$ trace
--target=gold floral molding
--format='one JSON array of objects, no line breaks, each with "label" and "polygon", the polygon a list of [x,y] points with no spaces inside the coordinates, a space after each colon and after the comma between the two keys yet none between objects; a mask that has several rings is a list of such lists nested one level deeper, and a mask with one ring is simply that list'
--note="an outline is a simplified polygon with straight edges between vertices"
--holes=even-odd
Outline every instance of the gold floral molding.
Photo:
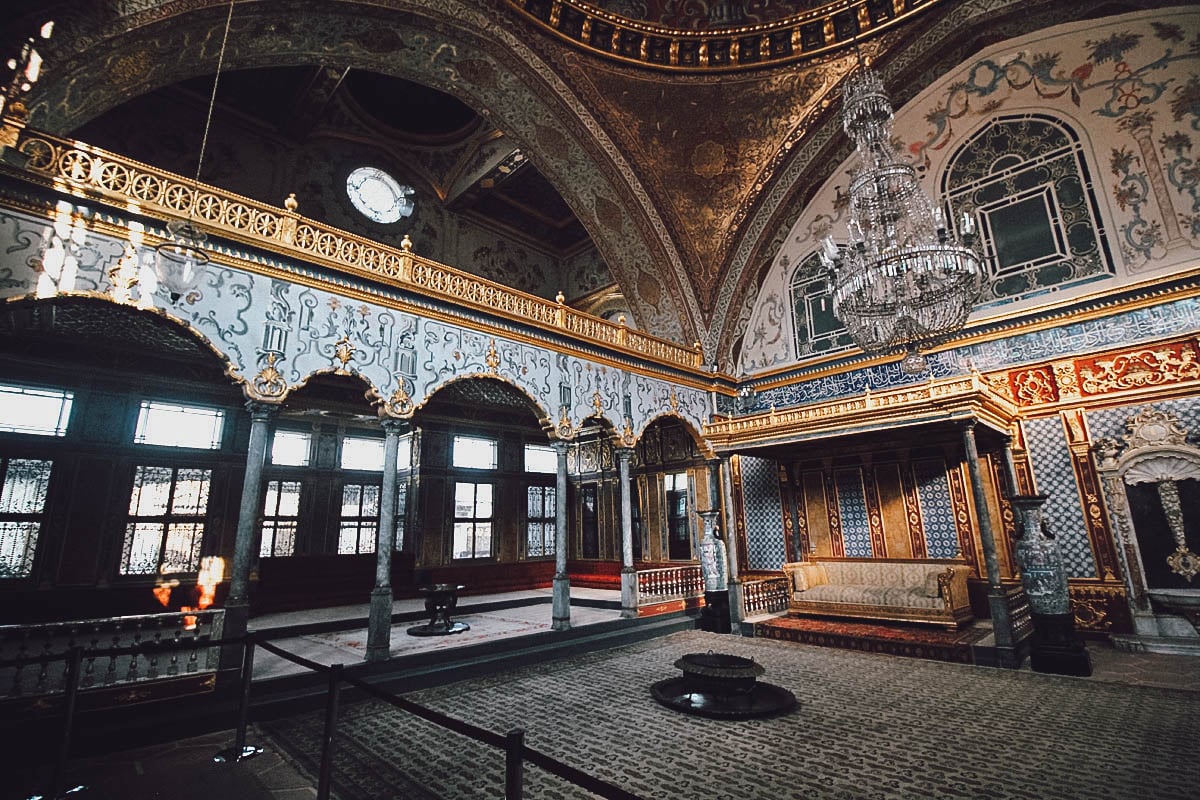
[{"label": "gold floral molding", "polygon": [[987,380],[992,389],[1010,399],[1023,409],[1045,407],[1063,403],[1074,404],[1086,399],[1154,390],[1173,391],[1190,388],[1200,383],[1200,339],[1194,337],[1064,360],[1029,365],[988,374]]},{"label": "gold floral molding", "polygon": [[247,389],[255,399],[264,400],[276,400],[283,397],[287,391],[287,383],[277,367],[277,355],[273,351],[267,354],[265,365],[249,383]]},{"label": "gold floral molding", "polygon": [[507,0],[541,29],[599,56],[636,65],[672,71],[712,72],[742,70],[801,61],[849,44],[855,39],[892,26],[915,14],[938,5],[942,0],[832,0],[800,14],[768,23],[697,30],[675,29],[611,13],[583,0]]},{"label": "gold floral molding", "polygon": [[347,374],[349,371],[349,363],[354,359],[357,349],[347,336],[343,335],[335,344],[335,349],[332,357],[339,362],[339,366],[334,370],[339,374]]},{"label": "gold floral molding", "polygon": [[390,417],[400,419],[409,419],[414,415],[416,407],[414,402],[404,386],[403,379],[399,377],[397,389],[385,400],[383,406],[383,413]]},{"label": "gold floral molding", "polygon": [[290,195],[282,209],[170,173],[98,148],[26,129],[22,133],[19,149],[29,158],[24,174],[72,195],[108,202],[164,221],[188,217],[223,238],[444,300],[461,307],[560,332],[592,344],[693,373],[703,369],[703,349],[665,340],[504,286],[413,254],[407,235],[398,250],[300,216],[295,195]]}]

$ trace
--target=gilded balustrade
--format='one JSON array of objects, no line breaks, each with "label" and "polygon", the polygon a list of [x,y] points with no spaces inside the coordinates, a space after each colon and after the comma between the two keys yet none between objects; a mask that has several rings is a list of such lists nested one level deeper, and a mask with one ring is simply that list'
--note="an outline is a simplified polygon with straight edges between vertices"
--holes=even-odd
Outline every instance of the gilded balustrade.
[{"label": "gilded balustrade", "polygon": [[672,367],[696,371],[703,365],[703,353],[697,345],[690,347],[629,330],[626,326],[576,311],[560,303],[530,295],[413,254],[407,237],[398,250],[300,216],[294,194],[282,209],[179,176],[88,145],[26,130],[18,148],[28,156],[27,171],[70,193],[121,204],[132,211],[164,219],[188,218],[222,237],[342,271],[413,289],[454,304],[498,313],[506,317],[563,332],[590,343],[624,350],[638,357]]}]

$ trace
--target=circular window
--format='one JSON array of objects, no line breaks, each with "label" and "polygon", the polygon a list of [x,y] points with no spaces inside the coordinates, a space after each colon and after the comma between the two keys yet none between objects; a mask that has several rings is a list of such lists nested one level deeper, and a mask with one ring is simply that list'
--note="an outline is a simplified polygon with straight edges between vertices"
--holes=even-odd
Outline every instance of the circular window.
[{"label": "circular window", "polygon": [[384,224],[392,223],[411,215],[414,209],[414,202],[409,197],[416,193],[412,187],[400,184],[390,175],[377,168],[371,167],[360,167],[351,172],[347,179],[347,195],[356,209],[373,221]]}]

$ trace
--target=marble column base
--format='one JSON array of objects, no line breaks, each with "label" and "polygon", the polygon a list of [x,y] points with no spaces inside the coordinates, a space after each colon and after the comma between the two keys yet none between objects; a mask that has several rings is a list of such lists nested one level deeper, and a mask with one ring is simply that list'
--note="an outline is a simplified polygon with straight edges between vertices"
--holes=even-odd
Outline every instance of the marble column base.
[{"label": "marble column base", "polygon": [[728,587],[728,606],[731,625],[733,629],[739,629],[743,619],[742,609],[743,609],[741,581],[735,579],[730,579]]},{"label": "marble column base", "polygon": [[569,579],[566,575],[556,575],[553,579],[552,620],[552,630],[561,631],[571,629],[570,616]]},{"label": "marble column base", "polygon": [[368,637],[365,658],[367,662],[376,662],[388,660],[390,653],[390,638],[392,623],[393,593],[390,587],[378,587],[372,590],[370,604],[368,626]]},{"label": "marble column base", "polygon": [[701,613],[700,626],[703,631],[718,633],[731,633],[730,604],[730,591],[705,591],[705,605]]},{"label": "marble column base", "polygon": [[637,618],[637,572],[631,567],[626,567],[621,570],[621,618]]}]

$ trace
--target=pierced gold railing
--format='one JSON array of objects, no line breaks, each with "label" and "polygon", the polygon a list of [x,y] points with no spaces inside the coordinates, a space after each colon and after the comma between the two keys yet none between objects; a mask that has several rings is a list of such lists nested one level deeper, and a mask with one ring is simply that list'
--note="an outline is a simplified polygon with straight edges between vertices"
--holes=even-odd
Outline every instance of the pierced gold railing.
[{"label": "pierced gold railing", "polygon": [[582,0],[507,0],[541,28],[598,56],[646,67],[675,71],[728,71],[782,64],[810,58],[850,44],[859,38],[890,27],[919,12],[937,5],[941,0],[830,0],[812,9],[776,21],[696,30],[677,29],[614,14]]},{"label": "pierced gold railing", "polygon": [[413,254],[407,237],[398,250],[300,216],[294,195],[290,196],[282,209],[182,177],[89,145],[27,130],[21,136],[19,150],[28,156],[27,171],[48,180],[64,191],[121,205],[139,213],[167,220],[189,218],[221,237],[422,293],[458,305],[489,312],[563,332],[590,343],[626,352],[640,358],[689,371],[701,369],[704,355],[698,343],[690,347],[653,336],[570,308],[560,296],[555,302],[527,294]]}]

